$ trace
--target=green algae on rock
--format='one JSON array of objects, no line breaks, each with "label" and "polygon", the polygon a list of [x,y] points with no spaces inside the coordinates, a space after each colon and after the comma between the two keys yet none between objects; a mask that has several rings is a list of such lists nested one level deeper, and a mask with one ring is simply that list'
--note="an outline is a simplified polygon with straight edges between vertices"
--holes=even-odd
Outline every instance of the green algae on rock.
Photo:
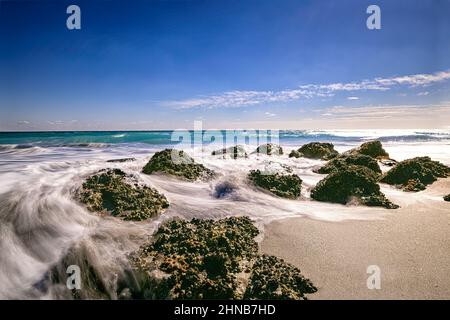
[{"label": "green algae on rock", "polygon": [[[297,268],[287,265],[281,260],[275,258],[261,257],[258,253],[258,246],[254,239],[260,233],[248,217],[232,217],[215,221],[209,220],[192,219],[191,221],[177,220],[170,221],[162,225],[156,233],[154,241],[143,245],[139,251],[134,254],[132,260],[139,277],[143,280],[138,288],[132,289],[132,298],[181,299],[240,299],[279,298],[280,294],[276,287],[280,286],[283,297],[294,299],[304,298],[306,294],[315,292],[314,288],[310,281],[302,276]],[[266,288],[264,292],[259,291],[259,287]]]},{"label": "green algae on rock", "polygon": [[283,151],[282,147],[277,144],[270,143],[266,143],[268,144],[265,144],[258,146],[254,153],[258,154],[271,155],[283,155]]},{"label": "green algae on rock", "polygon": [[232,158],[233,159],[242,158],[246,158],[249,156],[246,152],[244,147],[240,145],[230,147],[219,150],[216,150],[211,153],[213,155],[220,155],[225,156],[223,157],[228,156]]},{"label": "green algae on rock", "polygon": [[183,151],[172,149],[167,149],[155,153],[147,164],[143,167],[143,173],[147,174],[151,174],[156,172],[160,172],[176,176],[190,181],[194,181],[198,179],[207,180],[215,176],[215,173],[201,164],[196,163],[188,154]]},{"label": "green algae on rock", "polygon": [[398,206],[390,202],[381,191],[377,181],[378,175],[372,170],[366,167],[360,166],[350,165],[330,174],[322,180],[318,182],[311,192],[311,198],[320,201],[345,204],[355,199],[360,203],[369,206],[379,206],[395,210]]},{"label": "green algae on rock", "polygon": [[248,177],[256,186],[263,188],[278,196],[286,198],[295,199],[300,196],[302,181],[298,175],[294,174],[290,174],[284,175],[276,173],[263,172],[259,170],[253,170],[249,172]]},{"label": "green algae on rock", "polygon": [[380,181],[389,184],[402,186],[404,191],[419,191],[425,189],[426,185],[431,184],[439,178],[444,178],[450,176],[450,168],[440,162],[431,160],[429,157],[418,157],[406,160],[400,162],[394,167],[383,175]]},{"label": "green algae on rock", "polygon": [[245,299],[260,299],[264,300],[271,299],[296,300],[307,299],[305,295],[315,293],[317,289],[310,280],[304,277],[301,273],[299,269],[279,258],[274,256],[262,255],[258,257],[253,265],[251,277],[244,296]]},{"label": "green algae on rock", "polygon": [[85,204],[88,210],[100,212],[109,212],[111,215],[119,217],[125,220],[135,220],[137,221],[147,219],[159,215],[169,204],[166,197],[153,188],[139,185],[131,176],[127,176],[121,169],[108,169],[101,171],[94,175],[89,177],[83,184],[79,194],[80,201]]},{"label": "green algae on rock", "polygon": [[302,146],[302,147],[297,150],[293,150],[289,155],[289,157],[296,157],[294,158],[304,157],[314,159],[319,159],[328,160],[336,157],[339,153],[334,149],[334,145],[332,143],[312,142]]},{"label": "green algae on rock", "polygon": [[380,141],[376,140],[372,141],[369,141],[364,143],[357,148],[351,150],[346,153],[355,154],[355,153],[360,154],[367,155],[373,158],[382,159],[387,159],[389,158],[389,154],[384,150]]},{"label": "green algae on rock", "polygon": [[326,164],[316,171],[317,173],[324,174],[328,174],[333,172],[338,171],[351,165],[355,165],[367,167],[377,173],[381,174],[381,170],[376,160],[371,157],[367,155],[361,154],[343,154],[331,160]]}]

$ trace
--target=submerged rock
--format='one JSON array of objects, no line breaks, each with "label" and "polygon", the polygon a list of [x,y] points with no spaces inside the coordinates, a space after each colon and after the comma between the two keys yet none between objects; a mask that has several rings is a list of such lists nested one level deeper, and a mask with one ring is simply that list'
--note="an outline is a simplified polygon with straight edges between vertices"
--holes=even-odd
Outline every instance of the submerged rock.
[{"label": "submerged rock", "polygon": [[[143,245],[139,251],[133,255],[133,263],[142,280],[138,290],[131,289],[132,298],[181,299],[257,299],[263,298],[272,299],[281,297],[295,299],[305,298],[305,294],[314,293],[316,289],[309,280],[304,278],[298,269],[274,257],[260,256],[258,252],[258,246],[254,239],[260,233],[248,217],[233,217],[215,221],[209,220],[192,219],[191,221],[177,220],[170,221],[161,226],[155,235],[155,241]],[[251,279],[249,284],[247,279]]]},{"label": "submerged rock", "polygon": [[446,201],[450,202],[450,194],[449,194],[445,196],[444,197],[444,201]]},{"label": "submerged rock", "polygon": [[355,165],[367,167],[369,169],[377,173],[381,174],[381,170],[376,160],[371,157],[367,155],[361,154],[345,154],[337,157],[331,160],[315,172],[322,174],[327,174],[338,171],[351,165]]},{"label": "submerged rock", "polygon": [[294,174],[283,175],[278,173],[263,172],[259,170],[253,170],[248,173],[248,178],[257,186],[267,190],[276,195],[281,197],[293,199],[297,198],[300,196],[302,180],[298,175]]},{"label": "submerged rock", "polygon": [[444,178],[450,176],[450,168],[443,164],[432,160],[428,157],[418,157],[406,160],[400,162],[394,167],[386,173],[383,176],[380,181],[386,183],[393,185],[401,185],[405,191],[419,191],[425,189],[426,185],[431,184],[439,178]]},{"label": "submerged rock", "polygon": [[216,150],[212,152],[212,155],[219,155],[228,156],[234,159],[241,158],[246,158],[249,156],[246,152],[244,147],[240,145],[236,145],[238,146],[234,146],[226,148],[220,150]]},{"label": "submerged rock", "polygon": [[122,158],[120,159],[115,159],[107,160],[108,163],[118,163],[129,162],[137,160],[134,158]]},{"label": "submerged rock", "polygon": [[334,149],[334,145],[331,143],[312,142],[302,146],[302,147],[297,150],[293,150],[289,155],[289,157],[294,157],[296,158],[303,157],[315,159],[319,159],[328,160],[333,158],[337,156],[338,152]]},{"label": "submerged rock", "polygon": [[348,153],[353,154],[360,154],[367,155],[373,158],[382,159],[387,159],[389,158],[389,154],[384,150],[380,141],[376,140],[374,141],[369,141],[364,143],[360,146],[357,148],[348,151]]},{"label": "submerged rock", "polygon": [[146,186],[140,186],[134,178],[126,175],[121,169],[109,169],[107,170],[102,170],[96,174],[88,178],[83,184],[79,192],[80,201],[85,204],[88,210],[100,212],[107,212],[114,216],[120,217],[125,220],[142,220],[159,215],[163,210],[169,206],[169,203],[164,195],[160,194],[157,190]]},{"label": "submerged rock", "polygon": [[380,190],[377,180],[378,175],[372,170],[362,166],[351,165],[331,173],[316,185],[311,192],[311,198],[320,201],[345,204],[355,200],[362,204],[369,206],[379,206],[391,209],[399,208],[398,206],[390,202]]},{"label": "submerged rock", "polygon": [[283,155],[283,151],[282,147],[277,144],[269,143],[267,144],[265,144],[258,146],[254,153],[260,154],[271,155]]},{"label": "submerged rock", "polygon": [[155,153],[147,164],[143,167],[143,173],[147,174],[151,174],[155,172],[160,172],[180,177],[192,181],[199,179],[206,180],[215,176],[215,173],[201,164],[196,163],[190,156],[183,151],[172,149],[165,149],[165,150]]}]

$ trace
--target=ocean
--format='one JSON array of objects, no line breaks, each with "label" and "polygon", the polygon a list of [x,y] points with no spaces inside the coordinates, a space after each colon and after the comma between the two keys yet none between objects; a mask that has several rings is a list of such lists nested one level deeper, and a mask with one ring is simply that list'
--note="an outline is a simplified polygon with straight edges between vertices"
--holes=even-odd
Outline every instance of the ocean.
[{"label": "ocean", "polygon": [[[221,139],[211,142],[210,136],[223,137],[224,132],[207,132],[208,143],[178,146],[179,140],[172,141],[173,131],[60,132],[0,133],[0,298],[65,298],[67,293],[62,284],[45,283],[50,271],[71,249],[80,253],[80,261],[88,257],[114,295],[114,275],[127,264],[126,256],[151,235],[163,221],[177,217],[186,218],[218,218],[235,215],[247,215],[253,219],[264,235],[264,225],[274,220],[297,216],[334,222],[350,219],[383,219],[384,214],[392,214],[391,209],[381,214],[379,209],[355,206],[348,206],[310,201],[309,192],[324,176],[312,172],[324,161],[301,158],[297,159],[286,156],[291,150],[311,141],[332,142],[340,153],[369,140],[378,139],[393,159],[402,160],[417,156],[428,156],[450,166],[450,130],[328,130],[320,131],[280,131],[276,141],[286,150],[281,157],[252,155],[256,145],[266,138],[263,131],[251,133],[265,138],[258,141],[242,130],[236,133],[236,141],[243,143],[250,156],[246,159],[225,159],[211,155],[211,151],[223,147]],[[150,221],[131,222],[108,216],[100,216],[87,210],[76,199],[74,195],[87,176],[105,168],[119,168],[136,177],[142,182],[156,188],[168,198],[171,206],[159,217]],[[183,148],[199,162],[218,173],[218,178],[208,182],[186,182],[162,175],[145,175],[140,171],[155,151],[174,146]],[[303,179],[301,199],[295,200],[282,199],[256,189],[248,183],[246,176],[250,169],[266,169],[281,170],[288,166]],[[390,186],[382,185],[382,190],[387,196],[401,202],[405,197],[402,192]],[[420,192],[409,196],[408,201],[443,201]],[[234,191],[222,199],[216,196],[218,190],[224,186],[230,187]],[[118,163],[106,162],[110,160],[131,157],[137,160]],[[200,131],[191,136],[203,136]]]}]

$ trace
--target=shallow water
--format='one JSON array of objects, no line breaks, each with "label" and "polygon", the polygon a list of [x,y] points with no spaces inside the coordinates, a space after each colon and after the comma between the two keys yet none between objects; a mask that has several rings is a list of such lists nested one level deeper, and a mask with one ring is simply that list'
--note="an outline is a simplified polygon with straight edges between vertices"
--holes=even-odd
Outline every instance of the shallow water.
[{"label": "shallow water", "polygon": [[[380,214],[380,209],[322,203],[311,201],[309,195],[311,188],[324,176],[312,172],[314,167],[320,166],[323,162],[318,160],[287,158],[290,150],[310,141],[332,141],[340,152],[347,150],[370,138],[381,138],[385,149],[397,160],[426,155],[450,166],[450,133],[445,131],[419,132],[348,132],[325,132],[287,131],[281,133],[280,142],[285,149],[284,156],[258,156],[250,153],[255,150],[255,145],[246,146],[250,158],[233,160],[210,155],[212,150],[223,147],[217,143],[185,150],[199,162],[214,170],[220,175],[211,182],[185,182],[162,175],[146,175],[141,173],[142,168],[154,152],[173,145],[167,132],[152,133],[118,132],[90,134],[86,133],[20,134],[0,134],[0,294],[0,298],[65,298],[57,284],[44,289],[37,286],[47,271],[63,257],[70,248],[80,247],[87,252],[101,274],[114,288],[114,273],[126,264],[126,254],[137,249],[142,242],[153,233],[161,222],[174,217],[193,218],[219,218],[234,215],[249,215],[263,231],[265,223],[278,219],[295,216],[302,216],[330,221],[339,221],[347,219],[382,219],[385,214],[390,214],[390,210]],[[111,217],[101,217],[88,211],[74,199],[74,193],[88,175],[106,167],[119,168],[136,176],[143,182],[156,188],[168,198],[171,206],[160,218],[144,222],[127,222]],[[275,197],[248,184],[246,177],[249,170],[259,168],[281,170],[285,166],[291,167],[303,180],[302,194],[300,200],[288,200]],[[383,191],[390,197],[407,197],[389,186],[382,186]],[[137,161],[108,164],[107,160],[134,157]],[[422,193],[416,193],[413,199],[420,199]]]}]

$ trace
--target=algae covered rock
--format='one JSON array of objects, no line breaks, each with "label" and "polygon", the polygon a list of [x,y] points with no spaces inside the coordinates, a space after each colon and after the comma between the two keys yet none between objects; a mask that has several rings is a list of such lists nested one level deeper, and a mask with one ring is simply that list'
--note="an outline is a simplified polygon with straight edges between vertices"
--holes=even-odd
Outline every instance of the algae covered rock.
[{"label": "algae covered rock", "polygon": [[242,158],[246,158],[249,156],[246,152],[244,147],[240,145],[236,145],[238,146],[234,146],[226,148],[220,150],[216,150],[212,152],[212,155],[217,155],[228,156],[232,158],[233,159]]},{"label": "algae covered rock", "polygon": [[281,197],[293,199],[297,198],[300,196],[302,180],[298,175],[294,174],[290,174],[284,175],[277,173],[273,173],[263,172],[259,170],[253,170],[248,173],[248,178],[257,186],[267,190],[276,195]]},{"label": "algae covered rock", "polygon": [[133,158],[121,158],[117,159],[112,159],[106,161],[109,163],[121,163],[134,161],[137,159]]},{"label": "algae covered rock", "polygon": [[444,197],[444,201],[450,202],[450,194],[449,194],[445,196]]},{"label": "algae covered rock", "polygon": [[[156,233],[154,241],[143,245],[134,255],[132,259],[136,271],[141,279],[140,286],[131,289],[132,298],[181,299],[240,299],[244,298],[252,299],[281,297],[279,291],[273,288],[280,287],[283,296],[295,298],[303,298],[307,294],[315,292],[311,283],[301,275],[299,270],[276,258],[262,257],[258,254],[258,246],[254,239],[260,233],[248,217],[232,217],[219,220],[208,220],[192,219],[191,221],[177,220],[170,221],[162,225]],[[247,279],[252,279],[249,284]],[[264,291],[258,290],[264,287]]]},{"label": "algae covered rock", "polygon": [[369,206],[379,206],[391,209],[399,208],[398,206],[390,202],[380,190],[377,180],[377,174],[372,170],[362,166],[351,165],[338,171],[333,172],[318,183],[311,192],[311,198],[320,201],[345,204],[355,199],[360,203]]},{"label": "algae covered rock", "polygon": [[258,146],[254,153],[268,155],[283,155],[283,151],[282,147],[277,144],[269,143],[267,144],[265,144]]},{"label": "algae covered rock", "polygon": [[338,171],[351,165],[355,165],[362,166],[366,167],[377,173],[381,173],[381,170],[376,160],[371,157],[367,155],[361,154],[347,154],[345,155],[341,155],[331,160],[315,172],[322,174],[327,174]]},{"label": "algae covered rock", "polygon": [[122,170],[116,169],[103,170],[94,175],[89,177],[83,184],[79,194],[80,201],[85,204],[89,211],[108,212],[113,216],[117,216],[125,220],[142,220],[159,215],[163,210],[169,206],[167,199],[155,189],[145,186],[140,185],[131,177],[126,175]]},{"label": "algae covered rock", "polygon": [[151,174],[155,172],[160,172],[180,177],[192,181],[199,179],[206,180],[215,176],[215,173],[201,164],[196,163],[188,154],[183,151],[172,149],[165,149],[165,150],[155,153],[147,164],[143,167],[143,173],[147,174]]},{"label": "algae covered rock", "polygon": [[419,191],[425,189],[426,185],[431,184],[439,178],[444,178],[450,176],[450,168],[443,164],[432,160],[428,157],[418,157],[406,160],[400,162],[383,176],[380,181],[386,183],[393,185],[402,185],[405,191]]},{"label": "algae covered rock", "polygon": [[361,154],[367,155],[373,158],[385,159],[389,159],[389,154],[384,150],[380,141],[376,140],[374,141],[369,141],[364,143],[357,148],[350,150],[349,153],[354,154],[356,153]]},{"label": "algae covered rock", "polygon": [[328,160],[333,158],[337,156],[338,152],[334,149],[334,145],[332,143],[312,142],[302,146],[302,147],[297,150],[293,150],[288,157],[297,157],[295,158],[304,157],[314,159],[319,159]]},{"label": "algae covered rock", "polygon": [[244,296],[245,299],[261,299],[266,300],[271,299],[294,300],[306,299],[305,294],[310,294],[315,293],[317,289],[310,280],[305,278],[301,273],[299,269],[285,262],[281,259],[274,256],[263,255],[257,258],[253,266],[252,274]]}]

